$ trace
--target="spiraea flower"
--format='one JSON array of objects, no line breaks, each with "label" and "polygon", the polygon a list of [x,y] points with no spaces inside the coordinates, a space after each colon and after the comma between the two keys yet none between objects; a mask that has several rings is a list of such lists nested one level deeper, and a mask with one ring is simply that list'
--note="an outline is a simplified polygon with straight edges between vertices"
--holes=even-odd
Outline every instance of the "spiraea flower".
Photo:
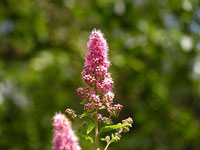
[{"label": "spiraea flower", "polygon": [[[101,110],[103,105],[107,107],[112,105],[113,103],[114,94],[112,90],[114,83],[112,79],[111,75],[108,71],[109,65],[110,67],[110,62],[108,59],[108,46],[105,38],[104,37],[103,33],[99,30],[94,29],[91,33],[88,44],[88,51],[86,55],[85,61],[84,68],[82,72],[82,76],[84,81],[89,87],[86,92],[85,88],[79,88],[77,89],[77,93],[83,100],[85,104],[84,109],[84,111],[88,111],[94,109],[94,108],[97,110]],[[103,94],[98,95],[99,92]]]},{"label": "spiraea flower", "polygon": [[98,117],[99,122],[101,122],[103,118],[101,114],[97,114],[97,119]]},{"label": "spiraea flower", "polygon": [[120,104],[115,104],[115,105],[108,108],[108,111],[110,115],[116,117],[117,118],[119,114],[120,113],[123,106]]},{"label": "spiraea flower", "polygon": [[98,91],[104,90],[105,91],[109,91],[113,86],[113,82],[111,77],[109,73],[108,74],[108,69],[110,65],[110,61],[108,59],[108,48],[106,40],[104,37],[103,33],[99,30],[94,29],[91,33],[88,44],[88,51],[86,55],[84,69],[82,73],[83,78],[85,83],[89,85],[92,89],[93,88]]},{"label": "spiraea flower", "polygon": [[[79,128],[78,131],[82,134],[77,134],[78,137],[84,140],[88,140],[93,144],[94,142],[95,150],[99,150],[98,143],[99,133],[101,132],[101,128],[100,131],[98,125],[100,122],[103,126],[107,126],[107,129],[111,130],[116,128],[116,133],[112,134],[112,136],[108,136],[100,139],[107,142],[105,149],[106,150],[111,143],[119,141],[121,137],[121,132],[127,132],[130,130],[129,128],[133,122],[131,118],[124,120],[119,124],[113,128],[113,123],[112,118],[118,116],[123,106],[119,104],[114,104],[113,100],[115,96],[113,90],[114,83],[110,72],[109,74],[108,70],[111,64],[108,58],[108,46],[103,34],[100,30],[94,29],[91,33],[89,38],[89,42],[87,43],[88,49],[85,59],[84,70],[83,68],[82,74],[83,80],[87,87],[85,88],[80,87],[76,91],[78,95],[83,101],[79,104],[84,104],[84,113],[78,116],[73,109],[66,109],[65,113],[66,112],[70,119],[74,120],[79,122],[78,118],[79,119],[89,118],[92,122],[84,122],[79,124]],[[80,150],[77,137],[75,136],[71,126],[71,122],[63,114],[59,113],[54,116],[54,133],[53,146],[54,150]],[[105,109],[109,113],[109,117],[103,116],[102,115],[103,109],[106,113]],[[89,136],[92,132],[93,129],[95,131],[94,140]],[[85,131],[87,134],[87,139],[85,137]],[[106,125],[111,125],[111,128],[110,128]],[[102,126],[102,132],[104,130]]]},{"label": "spiraea flower", "polygon": [[104,124],[109,125],[107,124],[112,124],[112,120],[111,119],[107,117],[103,117],[102,120]]},{"label": "spiraea flower", "polygon": [[56,150],[81,150],[81,149],[78,143],[78,139],[75,135],[73,129],[72,131],[71,123],[65,116],[64,114],[58,113],[54,116],[53,120],[54,132],[53,145],[53,149]]},{"label": "spiraea flower", "polygon": [[111,105],[113,102],[114,97],[114,93],[110,91],[108,92],[103,95],[103,99],[102,100],[105,104],[107,107]]},{"label": "spiraea flower", "polygon": [[85,104],[84,107],[84,112],[86,112],[90,110],[93,110],[95,107],[96,106],[92,103],[87,103],[89,104]]},{"label": "spiraea flower", "polygon": [[75,119],[77,116],[76,112],[72,109],[66,109],[65,111],[68,115],[68,117],[69,115],[71,119]]},{"label": "spiraea flower", "polygon": [[80,95],[80,98],[84,101],[89,98],[90,94],[90,89],[88,88],[83,88],[81,87],[76,90],[76,91],[78,95],[79,97]]}]

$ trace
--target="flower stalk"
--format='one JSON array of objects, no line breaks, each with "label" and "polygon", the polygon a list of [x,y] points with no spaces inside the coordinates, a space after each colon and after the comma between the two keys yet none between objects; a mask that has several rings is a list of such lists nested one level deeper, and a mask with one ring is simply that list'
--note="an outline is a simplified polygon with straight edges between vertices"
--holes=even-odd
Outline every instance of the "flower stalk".
[{"label": "flower stalk", "polygon": [[98,111],[95,115],[95,144],[94,142],[95,146],[95,150],[99,149],[98,148],[98,133],[99,135],[98,130],[98,115],[97,117],[98,113]]},{"label": "flower stalk", "polygon": [[[116,130],[116,133],[101,139],[102,141],[106,141],[107,144],[104,150],[107,150],[111,143],[119,141],[121,137],[121,133],[129,131],[129,128],[133,122],[131,118],[122,121],[122,124],[113,125],[112,117],[117,118],[123,106],[120,104],[113,104],[114,94],[113,90],[114,82],[108,70],[111,64],[108,58],[108,46],[105,38],[104,37],[103,33],[99,30],[94,29],[91,33],[89,38],[88,47],[88,51],[86,55],[85,60],[84,68],[81,74],[82,74],[83,80],[87,87],[82,87],[78,88],[76,92],[82,100],[81,104],[84,105],[84,113],[80,115],[77,115],[74,110],[70,109],[66,109],[66,112],[72,120],[88,119],[93,121],[88,124],[84,120],[80,127],[78,137],[81,139],[88,141],[94,144],[95,150],[99,149],[98,143],[100,134],[104,132],[112,130]],[[107,116],[102,116],[101,111],[106,110],[109,115]],[[94,140],[90,135],[92,132],[94,128]],[[99,130],[99,124],[104,127]],[[85,129],[88,125],[88,129],[85,133]],[[75,150],[73,149],[61,149],[64,150]],[[61,150],[59,149],[53,149],[56,150]]]},{"label": "flower stalk", "polygon": [[108,142],[104,150],[107,150],[110,144],[111,144],[111,140],[110,142]]}]

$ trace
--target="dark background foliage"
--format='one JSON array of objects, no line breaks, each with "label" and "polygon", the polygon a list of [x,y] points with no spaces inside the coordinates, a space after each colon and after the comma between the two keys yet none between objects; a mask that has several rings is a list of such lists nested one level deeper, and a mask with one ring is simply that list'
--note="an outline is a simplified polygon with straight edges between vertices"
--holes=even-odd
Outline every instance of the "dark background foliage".
[{"label": "dark background foliage", "polygon": [[[121,141],[111,145],[110,149],[118,150],[200,150],[200,81],[200,43],[199,39],[200,31],[200,1],[194,0],[77,0],[0,0],[0,7],[0,150],[49,150],[52,146],[52,116],[57,112],[63,112],[67,108],[72,108],[79,113],[83,113],[83,109],[80,105],[80,99],[75,92],[78,87],[83,86],[83,82],[81,78],[85,54],[87,50],[87,43],[89,34],[93,28],[101,29],[104,33],[110,48],[109,54],[112,64],[110,71],[115,82],[115,103],[123,104],[124,108],[116,122],[129,116],[134,117],[134,126],[130,132],[122,137]],[[80,141],[83,149],[93,149],[89,143]]]}]

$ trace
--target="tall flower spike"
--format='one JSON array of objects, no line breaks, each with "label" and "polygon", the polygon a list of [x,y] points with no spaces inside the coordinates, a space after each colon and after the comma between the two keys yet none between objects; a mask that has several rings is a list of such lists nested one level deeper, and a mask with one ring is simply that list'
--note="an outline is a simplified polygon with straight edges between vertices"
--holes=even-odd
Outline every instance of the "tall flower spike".
[{"label": "tall flower spike", "polygon": [[92,88],[93,88],[97,91],[102,91],[106,92],[110,90],[113,86],[113,84],[114,84],[110,75],[110,73],[108,73],[108,69],[110,65],[110,63],[108,59],[108,48],[106,40],[104,37],[103,33],[99,30],[94,29],[91,33],[88,44],[88,51],[86,55],[84,69],[82,73],[83,78],[85,83],[87,84]]},{"label": "tall flower spike", "polygon": [[53,145],[53,149],[56,150],[81,150],[80,146],[79,146],[77,137],[75,135],[73,129],[72,131],[71,123],[65,116],[64,114],[58,113],[54,116],[53,120],[54,132]]}]

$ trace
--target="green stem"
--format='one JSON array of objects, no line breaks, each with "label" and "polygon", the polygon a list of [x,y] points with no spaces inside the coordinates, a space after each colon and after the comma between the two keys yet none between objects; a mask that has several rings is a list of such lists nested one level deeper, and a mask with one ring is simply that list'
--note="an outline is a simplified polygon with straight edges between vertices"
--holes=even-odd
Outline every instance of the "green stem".
[{"label": "green stem", "polygon": [[98,133],[99,135],[98,130],[98,117],[97,116],[98,112],[96,112],[95,117],[95,150],[99,149],[98,148]]},{"label": "green stem", "polygon": [[108,146],[113,142],[109,141],[106,146],[104,150],[107,150]]},{"label": "green stem", "polygon": [[98,124],[98,117],[97,116],[98,112],[96,112],[95,117],[95,141],[94,146],[95,144],[95,150],[99,149],[98,148],[98,137],[99,139],[98,135],[99,137]]},{"label": "green stem", "polygon": [[[98,111],[97,109],[95,116],[95,144],[94,142],[95,146],[95,150],[99,149],[98,148],[98,133],[99,135],[98,130]],[[95,94],[97,94],[97,88],[95,85],[95,89],[93,90],[95,90]],[[96,79],[96,74],[95,77]]]}]

